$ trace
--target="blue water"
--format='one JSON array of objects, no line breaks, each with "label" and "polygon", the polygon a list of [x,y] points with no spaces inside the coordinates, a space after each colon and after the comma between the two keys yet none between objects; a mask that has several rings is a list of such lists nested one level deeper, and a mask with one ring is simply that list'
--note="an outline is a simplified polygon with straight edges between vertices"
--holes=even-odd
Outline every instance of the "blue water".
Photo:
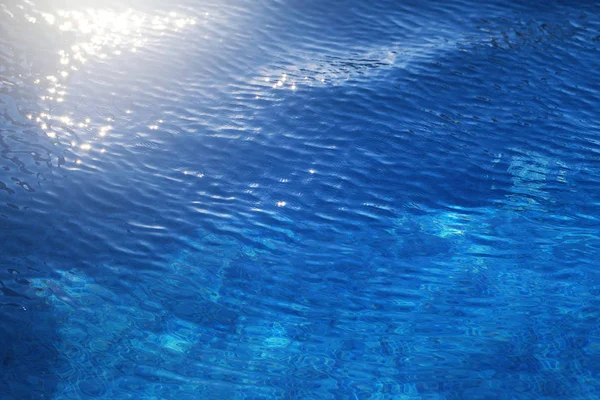
[{"label": "blue water", "polygon": [[0,0],[0,399],[395,399],[600,399],[600,123],[600,4],[592,1],[387,1],[189,0],[159,1]]}]

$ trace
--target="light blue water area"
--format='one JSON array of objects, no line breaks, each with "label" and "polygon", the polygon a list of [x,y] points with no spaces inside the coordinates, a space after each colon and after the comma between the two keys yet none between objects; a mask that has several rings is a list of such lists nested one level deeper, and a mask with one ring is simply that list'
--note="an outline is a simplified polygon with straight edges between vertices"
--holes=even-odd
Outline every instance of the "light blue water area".
[{"label": "light blue water area", "polygon": [[373,399],[447,400],[470,399],[596,399],[600,397],[599,252],[600,125],[597,110],[600,103],[600,7],[593,2],[275,1],[8,1],[0,2],[0,399]]}]

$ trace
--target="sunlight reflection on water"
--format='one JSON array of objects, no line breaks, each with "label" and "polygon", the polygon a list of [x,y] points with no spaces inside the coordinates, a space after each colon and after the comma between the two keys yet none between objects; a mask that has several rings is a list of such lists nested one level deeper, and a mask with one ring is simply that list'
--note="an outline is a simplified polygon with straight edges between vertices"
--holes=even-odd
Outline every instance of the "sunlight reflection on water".
[{"label": "sunlight reflection on water", "polygon": [[[110,124],[111,120],[95,120],[86,115],[78,115],[75,107],[63,106],[58,115],[51,112],[55,104],[65,102],[70,92],[69,81],[74,74],[81,73],[87,63],[122,56],[127,52],[135,53],[141,48],[151,45],[152,40],[167,33],[173,33],[197,23],[195,18],[169,11],[166,15],[152,15],[130,9],[121,12],[108,9],[89,8],[84,10],[59,10],[55,12],[46,12],[38,9],[31,1],[18,6],[23,12],[27,23],[44,25],[59,34],[65,46],[56,53],[55,65],[59,68],[43,76],[32,76],[32,83],[41,89],[40,97],[43,112],[29,112],[25,117],[35,122],[46,135],[57,143],[66,143],[72,147],[87,152],[95,149],[101,153],[105,151],[101,141],[114,127]],[[3,5],[4,12],[14,19],[14,15]],[[78,165],[83,162],[81,158],[73,158],[73,162]],[[157,129],[159,124],[154,124],[149,129]],[[96,136],[90,136],[89,132],[95,132]],[[133,111],[127,110],[128,115]]]}]

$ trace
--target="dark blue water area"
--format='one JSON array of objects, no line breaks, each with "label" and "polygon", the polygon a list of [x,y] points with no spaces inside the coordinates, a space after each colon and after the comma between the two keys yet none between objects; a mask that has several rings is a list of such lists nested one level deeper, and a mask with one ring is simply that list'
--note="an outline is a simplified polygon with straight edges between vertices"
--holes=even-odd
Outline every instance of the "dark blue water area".
[{"label": "dark blue water area", "polygon": [[600,160],[600,51],[600,4],[592,1],[505,2],[433,1],[151,1],[0,1],[0,399],[423,399],[600,399]]}]

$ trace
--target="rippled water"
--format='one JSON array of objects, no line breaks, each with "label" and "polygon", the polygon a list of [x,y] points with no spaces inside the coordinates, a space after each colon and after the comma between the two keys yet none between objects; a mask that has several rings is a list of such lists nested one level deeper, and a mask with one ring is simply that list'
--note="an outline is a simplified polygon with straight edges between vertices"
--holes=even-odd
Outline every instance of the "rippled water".
[{"label": "rippled water", "polygon": [[266,0],[144,2],[140,1],[0,1],[0,395],[0,399],[592,399],[600,398],[600,274],[597,270],[600,253],[600,124],[597,111],[600,104],[600,6],[594,2],[345,1],[341,2]]}]

